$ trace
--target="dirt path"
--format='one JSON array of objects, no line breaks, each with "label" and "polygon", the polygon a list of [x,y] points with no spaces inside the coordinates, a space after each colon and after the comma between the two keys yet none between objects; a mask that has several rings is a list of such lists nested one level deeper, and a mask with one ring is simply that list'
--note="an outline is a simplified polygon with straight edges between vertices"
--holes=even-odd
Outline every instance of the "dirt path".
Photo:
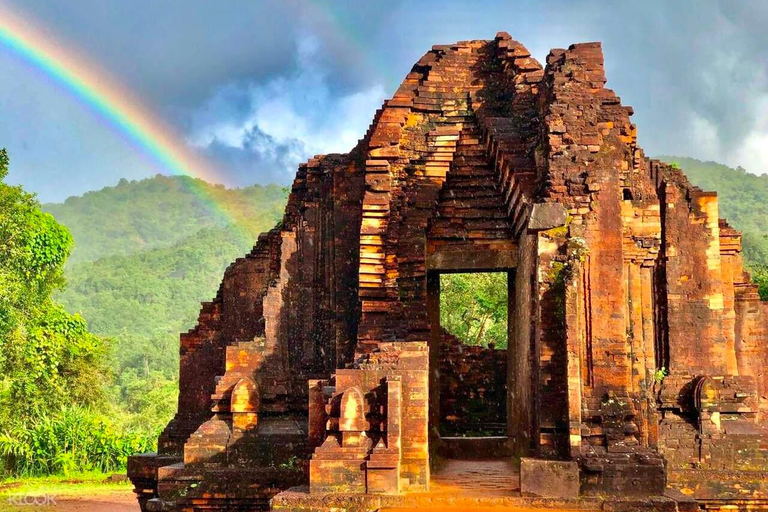
[{"label": "dirt path", "polygon": [[139,512],[140,510],[134,494],[130,491],[117,492],[90,497],[86,496],[78,497],[66,496],[54,497],[55,504],[41,505],[30,504],[24,505],[10,503],[6,501],[0,502],[0,511],[5,512]]}]

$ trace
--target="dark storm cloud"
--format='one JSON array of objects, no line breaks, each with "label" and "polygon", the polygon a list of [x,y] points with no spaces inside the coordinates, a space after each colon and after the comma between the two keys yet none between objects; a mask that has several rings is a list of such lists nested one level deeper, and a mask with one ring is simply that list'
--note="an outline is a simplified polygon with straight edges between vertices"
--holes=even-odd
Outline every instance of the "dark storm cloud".
[{"label": "dark storm cloud", "polygon": [[14,0],[9,3],[50,29],[59,37],[82,49],[105,68],[128,83],[140,96],[162,106],[194,106],[203,101],[221,84],[229,81],[270,75],[290,66],[295,44],[292,21],[295,15],[288,2],[273,9],[270,2],[228,1],[226,6],[219,2],[179,0],[134,0],[122,2],[97,0],[57,1],[26,1]]},{"label": "dark storm cloud", "polygon": [[654,153],[681,154],[716,159],[734,165],[743,165],[754,172],[768,172],[768,148],[760,150],[768,135],[766,123],[768,84],[766,64],[768,10],[764,1],[673,2],[656,1],[648,3],[626,3],[620,14],[632,23],[619,25],[616,14],[602,13],[597,18],[598,34],[603,41],[609,65],[609,84],[636,108],[642,141]]},{"label": "dark storm cloud", "polygon": [[[208,0],[109,0],[46,1],[6,0],[0,3],[7,3],[53,30],[58,35],[73,43],[112,72],[126,80],[143,97],[163,106],[193,107],[201,103],[221,85],[233,81],[256,80],[282,73],[295,64],[297,38],[310,31],[325,41],[326,53],[317,57],[337,81],[333,85],[343,93],[365,82],[370,73],[361,73],[367,66],[362,53],[348,43],[346,30],[341,34],[337,28],[338,18],[319,1],[291,0],[228,0],[220,3]],[[373,15],[384,6],[367,8],[360,2],[330,3],[335,11],[347,11],[344,15],[363,18]]]},{"label": "dark storm cloud", "polygon": [[[318,152],[347,151],[364,132],[381,100],[392,93],[413,63],[434,44],[474,38],[492,38],[497,30],[507,30],[543,60],[549,49],[584,41],[603,41],[610,87],[635,108],[641,143],[650,154],[672,153],[719,160],[757,172],[768,170],[768,23],[768,2],[757,0],[661,0],[613,1],[607,0],[435,1],[229,0],[221,3],[204,0],[114,0],[42,1],[0,0],[33,18],[105,68],[177,126],[193,147],[214,159],[229,175],[229,184],[276,181],[288,183],[298,162]],[[0,123],[0,144],[9,145],[17,164],[11,176],[59,200],[62,193],[81,193],[85,182],[93,189],[126,177],[154,174],[158,170],[111,134],[63,95],[46,89],[37,76],[19,67],[0,52],[0,103],[5,121]],[[81,180],[74,185],[55,186],[62,172],[73,172]],[[77,123],[78,140],[73,140],[67,121]],[[36,117],[25,114],[33,104]]]}]

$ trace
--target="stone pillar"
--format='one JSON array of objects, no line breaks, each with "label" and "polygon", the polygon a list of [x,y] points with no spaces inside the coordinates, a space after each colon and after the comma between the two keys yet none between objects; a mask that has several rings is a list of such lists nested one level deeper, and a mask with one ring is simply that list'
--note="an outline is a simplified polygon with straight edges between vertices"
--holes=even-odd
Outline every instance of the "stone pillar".
[{"label": "stone pillar", "polygon": [[581,296],[583,292],[581,274],[581,264],[577,261],[572,261],[565,292],[565,311],[567,354],[568,415],[570,455],[575,457],[581,449],[582,437],[581,433],[582,423],[582,360],[584,356],[582,351],[584,332],[585,313]]}]

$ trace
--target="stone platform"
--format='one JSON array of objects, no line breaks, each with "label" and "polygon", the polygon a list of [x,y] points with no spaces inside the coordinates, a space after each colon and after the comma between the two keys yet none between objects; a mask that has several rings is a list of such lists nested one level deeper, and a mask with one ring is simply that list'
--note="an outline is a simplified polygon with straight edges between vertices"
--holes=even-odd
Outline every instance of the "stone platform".
[{"label": "stone platform", "polygon": [[514,463],[510,460],[488,459],[490,460],[445,460],[437,470],[433,472],[430,483],[430,495],[435,496],[447,495],[452,496],[465,496],[506,497],[519,495],[519,475]]},{"label": "stone platform", "polygon": [[413,510],[426,511],[519,512],[539,510],[555,510],[562,512],[591,511],[648,511],[691,512],[700,510],[695,502],[681,495],[629,500],[592,498],[558,499],[524,496],[520,492],[519,474],[516,465],[511,459],[490,459],[486,460],[444,460],[430,476],[430,492],[397,495],[348,494],[342,493],[310,494],[307,486],[294,487],[275,496],[270,504],[273,511],[302,512],[403,512]]},{"label": "stone platform", "polygon": [[583,498],[572,500],[560,500],[547,498],[524,497],[511,493],[507,496],[476,493],[424,493],[395,496],[379,496],[367,494],[354,494],[332,493],[321,495],[309,494],[308,487],[295,487],[279,494],[272,499],[271,510],[297,512],[388,512],[416,510],[421,511],[456,511],[489,512],[493,511],[518,512],[540,510],[556,510],[560,512],[575,512],[579,511],[634,512],[654,511],[667,512],[696,512],[700,510],[695,501],[689,500],[677,500],[671,497],[663,496],[626,500],[615,498],[600,499],[596,498]]}]

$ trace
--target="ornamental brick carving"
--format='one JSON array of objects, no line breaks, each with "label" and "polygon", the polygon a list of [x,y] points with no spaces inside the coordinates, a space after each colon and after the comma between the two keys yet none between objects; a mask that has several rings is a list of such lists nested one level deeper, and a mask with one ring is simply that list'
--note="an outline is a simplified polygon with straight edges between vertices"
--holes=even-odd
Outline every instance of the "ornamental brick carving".
[{"label": "ornamental brick carving", "polygon": [[[719,217],[717,194],[692,187],[682,171],[646,157],[637,143],[631,110],[607,87],[600,44],[588,43],[550,51],[544,67],[505,32],[493,39],[434,46],[415,65],[392,97],[376,112],[368,132],[348,154],[317,156],[299,167],[282,223],[259,239],[253,251],[228,267],[215,300],[203,305],[197,327],[181,336],[179,411],[160,437],[158,453],[131,458],[128,468],[144,510],[256,510],[270,507],[279,510],[375,510],[423,499],[439,476],[440,421],[449,414],[461,420],[455,401],[487,386],[492,372],[501,373],[504,405],[495,446],[477,439],[464,445],[501,457],[524,456],[523,490],[574,498],[577,483],[583,506],[616,494],[669,510],[690,510],[694,499],[707,508],[768,501],[768,310],[742,266],[740,234]],[[509,272],[509,346],[501,358],[470,350],[463,364],[439,325],[439,273],[486,270]],[[473,503],[511,504],[520,487],[472,497]],[[433,506],[457,505],[467,481],[458,481],[455,493],[427,495]],[[568,475],[568,482],[539,482],[543,475]],[[516,479],[504,474],[500,486]]]}]

